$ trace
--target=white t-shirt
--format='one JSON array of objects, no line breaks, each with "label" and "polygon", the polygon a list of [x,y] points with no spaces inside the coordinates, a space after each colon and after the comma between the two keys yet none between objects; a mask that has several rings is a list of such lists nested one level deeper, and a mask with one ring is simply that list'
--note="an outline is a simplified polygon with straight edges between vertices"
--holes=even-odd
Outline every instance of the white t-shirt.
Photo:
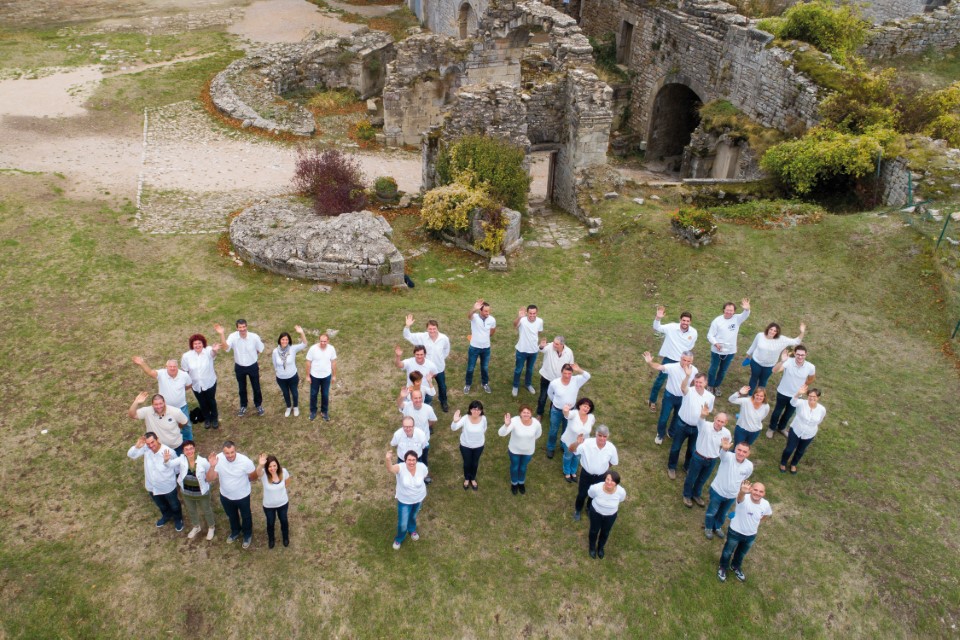
[{"label": "white t-shirt", "polygon": [[[667,374],[666,391],[677,397],[682,397],[681,385],[686,376],[680,363],[676,362],[663,365],[662,373]],[[691,387],[694,377],[700,372],[692,363],[690,377],[688,381],[688,387]]]},{"label": "white t-shirt", "polygon": [[437,371],[441,373],[445,371],[445,361],[450,352],[450,342],[447,335],[439,332],[436,340],[432,340],[427,332],[412,333],[408,327],[405,327],[403,331],[404,338],[413,345],[423,345],[426,349],[427,358],[437,367]]},{"label": "white t-shirt", "polygon": [[423,449],[428,443],[428,439],[423,430],[414,427],[412,436],[407,436],[402,427],[394,433],[390,445],[397,448],[397,458],[402,460],[404,455],[409,451],[414,451],[418,457],[421,457]]},{"label": "white t-shirt", "polygon": [[428,446],[430,438],[430,422],[435,422],[439,419],[431,405],[422,402],[421,409],[416,409],[409,397],[404,403],[403,407],[399,412],[404,416],[408,416],[413,418],[415,428],[423,431],[426,437],[426,444],[423,446]]},{"label": "white t-shirt", "polygon": [[480,421],[476,424],[472,423],[469,415],[462,416],[460,420],[451,424],[452,431],[462,430],[460,436],[460,445],[467,448],[478,448],[485,446],[485,433],[488,426],[486,416],[480,416]]},{"label": "white t-shirt", "polygon": [[588,490],[588,495],[592,500],[592,505],[595,511],[601,515],[608,516],[616,514],[620,503],[626,499],[626,490],[618,484],[613,494],[609,494],[603,490],[604,482],[600,482],[591,486]]},{"label": "white t-shirt", "polygon": [[308,364],[308,374],[314,378],[325,378],[332,375],[332,363],[337,357],[336,351],[334,347],[328,343],[326,349],[321,349],[318,344],[312,345],[308,351],[306,357]]},{"label": "white t-shirt", "polygon": [[578,436],[582,434],[586,438],[589,436],[596,419],[592,413],[587,415],[585,423],[581,421],[579,411],[571,408],[567,422],[567,427],[561,436],[561,442],[565,444],[568,448],[576,441]]},{"label": "white t-shirt", "polygon": [[516,351],[529,354],[539,352],[539,333],[542,332],[544,327],[542,319],[538,317],[531,323],[526,316],[520,319],[517,327],[518,333],[518,341],[515,347]]},{"label": "white t-shirt", "polygon": [[258,334],[248,331],[246,337],[241,337],[239,331],[235,331],[230,334],[226,340],[228,351],[232,351],[234,358],[236,364],[242,366],[250,366],[257,363],[258,356],[264,349],[264,345]]},{"label": "white t-shirt", "polygon": [[801,439],[811,439],[815,437],[818,432],[819,424],[825,419],[826,409],[823,405],[818,403],[814,409],[811,409],[807,399],[801,399],[795,397],[791,399],[791,403],[796,409],[795,416],[790,426],[794,434]]},{"label": "white t-shirt", "polygon": [[[707,337],[708,341],[711,345],[711,351],[725,355],[735,354],[737,349],[738,335],[741,324],[748,318],[751,310],[747,309],[738,314],[733,315],[730,319],[726,319],[723,315],[718,316],[712,321],[708,331]],[[722,345],[723,349],[719,351],[717,347]]]},{"label": "white t-shirt", "polygon": [[709,406],[712,411],[715,397],[711,392],[704,390],[702,395],[697,392],[692,382],[688,382],[688,388],[685,396],[684,394],[681,406],[678,412],[679,419],[688,425],[692,426],[697,425],[701,418],[701,412],[704,405]]},{"label": "white t-shirt", "polygon": [[260,478],[263,489],[263,507],[268,508],[276,508],[281,507],[288,503],[288,496],[286,488],[286,480],[291,477],[289,473],[284,467],[281,474],[281,481],[275,485],[269,478],[269,475],[265,469],[263,474]]},{"label": "white t-shirt", "polygon": [[536,418],[532,418],[529,426],[523,425],[520,416],[513,416],[509,425],[503,425],[498,429],[498,434],[503,437],[509,434],[510,438],[508,445],[508,450],[515,455],[532,455],[535,451],[535,442],[542,434],[542,429],[541,424]]},{"label": "white t-shirt", "polygon": [[161,443],[173,449],[179,447],[183,441],[181,430],[183,425],[188,423],[187,417],[178,409],[167,404],[163,416],[158,416],[152,406],[138,408],[136,413],[137,419],[145,421],[146,431],[154,432]]},{"label": "white t-shirt", "polygon": [[407,386],[413,386],[409,376],[414,371],[419,371],[422,375],[421,389],[425,395],[436,395],[432,385],[432,376],[436,376],[439,372],[435,364],[429,358],[425,358],[423,364],[417,364],[415,357],[405,359],[401,362],[403,370],[407,373]]},{"label": "white t-shirt", "polygon": [[207,346],[199,353],[192,349],[184,353],[181,359],[180,367],[190,375],[193,391],[198,392],[206,391],[214,386],[217,381],[214,365],[215,352],[212,347]]},{"label": "white t-shirt", "polygon": [[608,440],[602,449],[597,446],[596,437],[585,440],[577,449],[575,453],[581,457],[581,465],[584,471],[593,475],[599,475],[604,473],[612,466],[618,464],[618,455],[616,447]]},{"label": "white t-shirt", "polygon": [[588,382],[591,377],[590,372],[584,371],[580,374],[572,376],[568,384],[564,385],[561,377],[554,380],[549,384],[547,394],[553,406],[561,411],[565,405],[575,406],[580,388]]},{"label": "white t-shirt", "polygon": [[734,517],[730,524],[730,528],[742,535],[751,536],[757,534],[760,522],[764,516],[772,515],[772,510],[769,503],[765,498],[761,498],[759,504],[754,503],[750,495],[746,495],[743,500],[736,505]]},{"label": "white t-shirt", "polygon": [[187,372],[178,369],[176,377],[171,378],[165,368],[157,370],[158,391],[164,397],[166,404],[178,408],[180,408],[187,404],[186,393],[186,386],[191,384],[191,380],[190,376]]},{"label": "white t-shirt", "polygon": [[557,353],[551,341],[540,351],[544,354],[543,357],[542,366],[539,373],[542,377],[549,381],[559,378],[561,374],[561,369],[564,364],[572,364],[574,361],[574,355],[571,349],[565,345],[561,353]]},{"label": "white t-shirt", "polygon": [[703,457],[708,458],[718,458],[721,451],[720,443],[724,439],[732,440],[730,432],[725,426],[718,431],[715,430],[714,422],[708,422],[701,419],[698,424],[698,432],[695,451]]},{"label": "white t-shirt", "polygon": [[176,460],[177,456],[170,447],[162,444],[155,454],[145,445],[139,448],[135,446],[130,447],[127,454],[130,459],[144,458],[145,488],[154,495],[162,495],[167,494],[175,490],[177,486],[177,475],[175,470],[172,466],[164,465],[164,452],[169,451],[171,460]]},{"label": "white t-shirt", "polygon": [[280,379],[289,379],[297,375],[296,354],[301,351],[307,348],[308,345],[302,342],[289,345],[285,359],[282,355],[281,349],[279,346],[274,349],[271,356],[272,363],[275,369],[276,377]]},{"label": "white t-shirt", "polygon": [[747,352],[747,355],[760,366],[769,367],[773,367],[778,362],[783,349],[789,346],[794,346],[800,343],[800,338],[789,338],[781,335],[774,339],[769,339],[761,332],[756,335],[753,342]]},{"label": "white t-shirt", "polygon": [[736,425],[749,432],[759,432],[762,428],[762,421],[768,414],[770,410],[770,406],[766,403],[762,403],[758,410],[754,407],[752,396],[747,396],[741,397],[736,391],[727,399],[731,403],[740,406],[739,416]]},{"label": "white t-shirt", "polygon": [[256,468],[252,460],[243,454],[237,453],[233,462],[228,462],[223,452],[222,452],[217,454],[217,464],[215,469],[220,481],[220,494],[231,500],[240,500],[250,495],[251,487],[249,476]]},{"label": "white t-shirt", "polygon": [[421,502],[425,499],[427,492],[426,485],[424,480],[428,474],[427,466],[418,461],[416,468],[415,474],[411,475],[404,462],[399,464],[400,468],[396,476],[396,491],[395,496],[398,501],[403,504],[417,504]]},{"label": "white t-shirt", "polygon": [[679,323],[669,323],[664,325],[660,323],[659,319],[655,319],[653,323],[653,330],[664,335],[664,339],[659,354],[662,357],[666,357],[676,361],[680,360],[683,351],[693,351],[696,342],[698,334],[696,329],[692,325],[688,327],[687,332],[682,331]]},{"label": "white t-shirt", "polygon": [[814,365],[808,361],[804,361],[803,365],[798,367],[795,358],[791,358],[783,363],[783,374],[780,382],[777,388],[777,393],[792,398],[806,382],[808,377],[815,375],[816,369]]},{"label": "white t-shirt", "polygon": [[488,348],[491,346],[490,335],[490,331],[496,327],[496,319],[491,315],[484,319],[481,317],[479,312],[475,312],[471,317],[471,333],[470,346],[477,348]]},{"label": "white t-shirt", "polygon": [[754,464],[747,458],[741,463],[737,462],[735,453],[731,451],[721,451],[719,469],[710,487],[725,499],[736,498],[738,494],[743,481],[748,479],[752,474]]}]

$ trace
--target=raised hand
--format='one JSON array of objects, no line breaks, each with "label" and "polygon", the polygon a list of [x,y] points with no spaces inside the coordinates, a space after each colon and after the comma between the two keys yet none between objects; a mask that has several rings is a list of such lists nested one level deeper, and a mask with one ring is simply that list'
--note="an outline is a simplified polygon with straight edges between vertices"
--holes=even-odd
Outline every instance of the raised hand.
[{"label": "raised hand", "polygon": [[222,325],[218,323],[214,323],[213,327],[214,327],[215,332],[221,335],[223,335],[225,331]]},{"label": "raised hand", "polygon": [[521,307],[518,312],[518,317],[522,319],[522,318],[526,316],[526,309],[523,307]]},{"label": "raised hand", "polygon": [[741,302],[741,305],[744,310],[749,310],[750,308],[750,302],[749,298],[743,298]]},{"label": "raised hand", "polygon": [[149,396],[150,395],[148,391],[143,391],[137,395],[135,400],[136,404],[140,404],[144,402]]},{"label": "raised hand", "polygon": [[563,413],[565,414],[569,412],[572,407],[570,404],[565,404],[563,408]]},{"label": "raised hand", "polygon": [[452,418],[453,422],[457,422],[460,420],[461,416],[461,412],[458,408],[458,410],[456,410]]},{"label": "raised hand", "polygon": [[409,395],[411,390],[407,387],[405,386],[401,388],[400,394],[399,394],[402,399],[406,399]]},{"label": "raised hand", "polygon": [[807,393],[808,389],[808,385],[804,384],[803,384],[798,391],[799,396],[800,395],[804,395]]},{"label": "raised hand", "polygon": [[752,486],[752,485],[753,484],[746,480],[744,480],[741,485],[740,490],[743,493],[749,493]]},{"label": "raised hand", "polygon": [[800,328],[800,332],[801,334],[805,334],[806,330],[806,324],[803,322],[801,322],[799,326]]},{"label": "raised hand", "polygon": [[479,299],[474,303],[473,308],[475,311],[479,311],[483,306],[484,302],[483,298]]},{"label": "raised hand", "polygon": [[401,346],[395,346],[394,352],[397,357],[402,357],[403,353],[403,350]]},{"label": "raised hand", "polygon": [[721,441],[720,446],[723,450],[728,451],[729,451],[732,445],[730,438],[722,438]]},{"label": "raised hand", "polygon": [[133,363],[142,366],[144,365],[144,359],[140,356],[133,356],[132,359]]},{"label": "raised hand", "polygon": [[652,363],[653,359],[652,354],[648,351],[647,351],[643,353],[643,357],[645,361],[649,364]]},{"label": "raised hand", "polygon": [[504,422],[505,426],[508,426],[511,422],[511,415],[509,412],[504,414]]},{"label": "raised hand", "polygon": [[138,450],[139,449],[146,445],[145,444],[145,437],[141,435],[138,439],[135,446]]},{"label": "raised hand", "polygon": [[541,339],[540,342],[539,346],[541,350],[545,348],[547,345],[547,340],[545,339]]},{"label": "raised hand", "polygon": [[785,363],[790,357],[790,356],[787,349],[785,349],[781,352],[780,359],[781,363]]},{"label": "raised hand", "polygon": [[392,463],[396,454],[392,451],[387,451],[385,454],[385,459],[388,464]]},{"label": "raised hand", "polygon": [[265,466],[267,460],[267,456],[264,452],[259,455],[258,462],[260,467]]},{"label": "raised hand", "polygon": [[171,457],[171,453],[170,449],[164,449],[163,455],[163,459],[165,463],[169,461]]},{"label": "raised hand", "polygon": [[405,318],[405,327],[409,328],[410,327],[414,324],[414,318],[413,314],[407,314]]},{"label": "raised hand", "polygon": [[302,335],[304,333],[303,329],[301,325],[295,325],[295,330],[297,333]]},{"label": "raised hand", "polygon": [[745,396],[749,394],[750,388],[748,385],[745,385],[740,388],[738,392],[740,396]]},{"label": "raised hand", "polygon": [[215,469],[219,459],[216,453],[212,453],[208,455],[208,461],[211,467],[211,469]]},{"label": "raised hand", "polygon": [[580,433],[581,434],[578,434],[576,442],[578,446],[584,442],[585,438],[584,434]]},{"label": "raised hand", "polygon": [[658,305],[656,311],[656,317],[658,320],[663,318],[665,314],[665,307],[661,305]]},{"label": "raised hand", "polygon": [[686,376],[690,376],[692,372],[692,365],[691,363],[687,363],[681,362],[681,368],[685,374]]},{"label": "raised hand", "polygon": [[709,405],[705,404],[701,407],[701,418],[705,418],[709,415],[711,411],[711,407]]},{"label": "raised hand", "polygon": [[571,366],[574,371],[579,373],[583,371],[580,366],[576,363],[571,363]]}]

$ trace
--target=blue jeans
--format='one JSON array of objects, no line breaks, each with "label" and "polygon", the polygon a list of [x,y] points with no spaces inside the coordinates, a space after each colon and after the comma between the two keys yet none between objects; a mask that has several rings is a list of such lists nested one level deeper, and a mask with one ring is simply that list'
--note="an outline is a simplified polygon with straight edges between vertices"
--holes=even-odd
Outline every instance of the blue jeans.
[{"label": "blue jeans", "polygon": [[532,458],[532,454],[517,454],[508,451],[510,462],[511,485],[525,484],[526,473],[528,464]]},{"label": "blue jeans", "polygon": [[564,475],[575,475],[579,469],[580,456],[569,451],[569,449],[565,443],[561,442],[561,445],[563,453],[563,471]]},{"label": "blue jeans", "polygon": [[688,469],[691,457],[695,448],[698,431],[696,426],[688,424],[678,419],[676,421],[676,429],[668,460],[668,469],[676,469],[678,462],[680,452],[685,440],[688,444],[685,456],[684,469]]},{"label": "blue jeans", "polygon": [[719,354],[711,350],[711,361],[708,373],[708,386],[713,387],[719,386],[723,381],[728,368],[735,358],[735,354]]},{"label": "blue jeans", "polygon": [[310,375],[310,411],[312,415],[317,413],[317,397],[319,392],[321,398],[320,409],[321,413],[327,413],[329,409],[329,393],[332,376],[332,374],[322,378],[316,378]]},{"label": "blue jeans", "polygon": [[[792,429],[789,433],[787,444],[782,454],[780,464],[787,467],[788,461],[791,466],[797,466],[804,454],[806,449],[815,438],[806,439],[802,439],[795,435]],[[794,457],[790,460],[791,455]]]},{"label": "blue jeans", "polygon": [[717,461],[716,458],[708,459],[695,452],[690,462],[683,489],[683,496],[686,498],[697,498],[701,497],[702,489],[710,475]]},{"label": "blue jeans", "polygon": [[252,538],[252,518],[249,495],[239,500],[232,500],[224,497],[221,493],[220,498],[221,504],[229,520],[231,531],[231,536],[238,536],[242,530],[244,540],[248,540]]},{"label": "blue jeans", "polygon": [[725,571],[730,568],[740,569],[745,556],[750,549],[755,540],[756,535],[747,536],[739,533],[728,527],[726,542],[721,553],[720,563],[719,567]]},{"label": "blue jeans", "polygon": [[436,384],[439,399],[442,407],[447,407],[447,389],[445,377],[445,370],[435,375],[433,379]]},{"label": "blue jeans", "polygon": [[180,407],[180,411],[187,417],[187,423],[182,427],[181,434],[184,441],[189,440],[193,440],[192,422],[190,416],[189,406],[190,405],[186,404]]},{"label": "blue jeans", "polygon": [[796,409],[791,403],[791,398],[778,392],[775,406],[773,411],[769,428],[778,431],[784,431],[787,427],[794,414]]},{"label": "blue jeans", "polygon": [[298,407],[299,397],[298,384],[299,386],[299,375],[295,374],[294,376],[284,379],[277,377],[276,381],[281,391],[287,408]]},{"label": "blue jeans", "polygon": [[465,382],[466,387],[472,385],[474,370],[476,366],[476,362],[478,357],[480,362],[481,383],[485,385],[489,383],[489,373],[488,369],[491,351],[490,347],[484,348],[477,348],[472,345],[468,347],[467,364]]},{"label": "blue jeans", "polygon": [[[678,414],[682,401],[683,397],[674,395],[668,391],[664,391],[664,395],[657,427],[657,436],[662,439],[667,433],[673,438],[678,420]],[[669,417],[672,410],[673,416],[672,421]],[[669,420],[669,429],[668,425]]]},{"label": "blue jeans", "polygon": [[423,502],[412,504],[406,504],[398,501],[398,516],[397,533],[395,539],[395,543],[399,544],[403,542],[407,534],[411,534],[416,533],[417,527],[417,523],[416,519]]},{"label": "blue jeans", "polygon": [[709,531],[714,530],[721,530],[728,512],[735,502],[737,498],[724,498],[711,487],[709,491],[710,500],[706,509],[705,518],[705,530]]},{"label": "blue jeans", "polygon": [[551,404],[550,413],[550,425],[546,449],[549,453],[555,451],[557,439],[567,427],[567,420],[564,416],[562,411]]},{"label": "blue jeans", "polygon": [[[649,403],[656,403],[660,391],[667,379],[667,375],[661,371],[657,376],[652,387],[649,399]],[[668,364],[677,362],[678,361],[666,357],[662,357],[661,364]]]},{"label": "blue jeans", "polygon": [[746,430],[739,426],[736,426],[734,436],[734,449],[740,442],[745,442],[749,445],[752,446],[760,434],[760,431],[751,432]]},{"label": "blue jeans", "polygon": [[752,395],[756,388],[761,387],[765,388],[768,380],[772,374],[773,366],[769,367],[761,366],[751,359],[750,363],[751,373],[749,384],[750,388],[749,393]]},{"label": "blue jeans", "polygon": [[527,353],[516,351],[515,370],[514,369],[513,388],[519,388],[520,375],[526,365],[526,371],[524,379],[524,387],[532,386],[532,380],[533,372],[539,352]]},{"label": "blue jeans", "polygon": [[177,524],[182,524],[183,518],[181,507],[176,488],[167,494],[156,495],[151,493],[151,497],[155,504],[161,512],[162,520],[167,521],[172,520]]}]

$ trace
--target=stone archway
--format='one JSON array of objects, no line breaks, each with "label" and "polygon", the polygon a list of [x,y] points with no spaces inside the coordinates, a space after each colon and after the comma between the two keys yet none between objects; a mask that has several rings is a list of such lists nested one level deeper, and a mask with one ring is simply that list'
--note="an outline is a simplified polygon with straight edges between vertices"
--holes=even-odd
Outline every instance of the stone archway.
[{"label": "stone archway", "polygon": [[467,39],[476,33],[478,28],[477,21],[477,15],[469,2],[464,2],[460,7],[458,15],[458,30],[460,39]]},{"label": "stone archway", "polygon": [[647,160],[656,162],[665,161],[675,170],[679,170],[683,150],[690,142],[692,133],[700,123],[699,108],[703,103],[702,97],[693,89],[683,82],[664,82],[656,94],[651,112],[646,154]]}]

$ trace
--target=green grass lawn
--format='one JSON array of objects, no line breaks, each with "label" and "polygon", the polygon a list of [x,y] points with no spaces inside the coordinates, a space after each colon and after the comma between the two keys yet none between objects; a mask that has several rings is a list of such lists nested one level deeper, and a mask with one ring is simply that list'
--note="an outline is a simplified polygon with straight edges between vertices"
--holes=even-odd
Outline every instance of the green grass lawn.
[{"label": "green grass lawn", "polygon": [[[3,636],[20,638],[355,637],[868,637],[954,637],[959,610],[957,376],[940,348],[953,324],[936,299],[927,251],[896,217],[828,216],[821,224],[768,232],[723,223],[717,244],[694,251],[671,238],[664,209],[605,203],[603,233],[571,250],[523,249],[506,274],[487,272],[473,257],[436,246],[410,264],[417,288],[401,292],[339,285],[330,294],[311,293],[310,285],[237,265],[218,254],[213,236],[145,236],[131,226],[132,212],[106,203],[69,201],[58,194],[56,177],[0,173],[0,322],[5,329],[0,422],[0,599]],[[652,375],[639,354],[660,347],[650,326],[656,304],[666,304],[669,319],[688,308],[701,335],[696,363],[707,369],[706,329],[724,301],[749,296],[755,311],[742,330],[741,351],[766,323],[778,320],[792,336],[803,319],[828,415],[797,476],[780,475],[776,466],[784,440],[760,438],[752,458],[775,511],[746,560],[747,584],[714,578],[721,543],[702,539],[702,510],[683,508],[679,485],[664,474],[667,449],[653,444],[655,418],[645,403]],[[264,357],[265,418],[234,419],[237,402],[229,356],[218,358],[221,432],[196,431],[203,454],[230,436],[248,456],[272,451],[291,472],[291,548],[267,550],[259,488],[254,491],[254,548],[245,552],[224,542],[228,524],[218,506],[218,538],[211,543],[153,527],[156,511],[143,488],[142,464],[125,458],[141,427],[124,413],[136,392],[154,387],[129,359],[139,353],[155,366],[185,351],[187,335],[243,316],[271,347],[281,330],[337,328],[340,385],[334,390],[330,424],[288,418]],[[495,436],[504,412],[517,412],[510,394],[516,308],[538,303],[549,337],[562,332],[593,379],[583,391],[596,401],[598,420],[610,426],[628,496],[602,562],[586,556],[586,523],[570,519],[575,489],[562,480],[560,458],[534,457],[525,498],[510,495],[505,440]],[[457,439],[443,414],[431,442],[434,479],[420,519],[423,540],[391,550],[396,515],[393,478],[383,468],[383,453],[398,422],[393,400],[404,376],[391,365],[406,313],[436,318],[454,342],[448,370],[452,408],[467,408],[461,392],[469,306],[478,297],[489,299],[500,324],[491,365],[493,395],[480,394],[491,422],[476,493],[463,491]],[[400,247],[423,245],[412,218],[394,221]],[[723,389],[727,393],[746,380],[745,370],[735,364]]]}]

